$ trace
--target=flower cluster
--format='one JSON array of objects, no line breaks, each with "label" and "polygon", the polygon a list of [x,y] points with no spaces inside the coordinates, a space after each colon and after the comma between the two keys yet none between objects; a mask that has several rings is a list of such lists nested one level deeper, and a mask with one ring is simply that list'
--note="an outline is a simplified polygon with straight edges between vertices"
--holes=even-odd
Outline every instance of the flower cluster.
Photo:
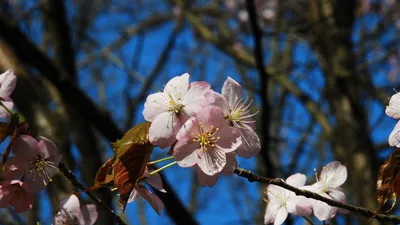
[{"label": "flower cluster", "polygon": [[[345,210],[331,206],[324,202],[317,200],[307,198],[303,196],[298,196],[293,192],[275,185],[269,185],[267,188],[268,204],[267,206],[264,220],[265,224],[273,223],[276,225],[282,224],[286,219],[289,213],[300,216],[307,216],[313,213],[318,219],[322,221],[333,218],[337,212],[344,213],[348,213]],[[339,162],[335,161],[326,165],[322,170],[316,183],[306,186],[306,176],[298,173],[290,176],[286,179],[286,183],[295,187],[313,192],[330,199],[344,203],[345,201],[345,195],[343,191],[340,187],[345,181],[347,178],[347,168]]]},{"label": "flower cluster", "polygon": [[145,119],[152,123],[149,129],[149,138],[151,143],[161,148],[172,147],[172,153],[180,167],[195,167],[199,172],[199,180],[201,184],[213,186],[216,182],[221,173],[226,175],[233,174],[233,168],[237,166],[236,155],[246,158],[250,158],[261,150],[260,140],[255,131],[255,122],[249,109],[252,101],[243,101],[241,85],[229,76],[223,85],[221,93],[214,92],[208,83],[202,81],[190,82],[188,73],[175,77],[168,82],[162,92],[149,95],[146,100],[143,113]]}]

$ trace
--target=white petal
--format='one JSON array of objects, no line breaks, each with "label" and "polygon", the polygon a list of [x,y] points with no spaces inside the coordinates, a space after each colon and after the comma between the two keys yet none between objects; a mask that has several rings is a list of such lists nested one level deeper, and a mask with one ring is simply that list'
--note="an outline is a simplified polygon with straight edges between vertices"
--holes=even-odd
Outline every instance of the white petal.
[{"label": "white petal", "polygon": [[389,104],[386,109],[385,112],[388,116],[393,118],[396,119],[400,119],[400,93],[396,93],[390,98],[389,103]]},{"label": "white petal", "polygon": [[300,173],[297,173],[290,176],[286,179],[286,183],[292,186],[297,187],[303,187],[305,184],[307,179],[305,175]]},{"label": "white petal", "polygon": [[389,145],[392,146],[400,147],[400,120],[395,126],[389,136],[388,141]]},{"label": "white petal", "polygon": [[158,147],[163,148],[165,148],[172,145],[176,140],[175,136],[178,132],[180,128],[181,124],[178,118],[175,113],[171,113],[165,112],[157,116],[157,117],[151,124],[149,130],[149,138],[150,142],[154,145],[158,145]]},{"label": "white petal", "polygon": [[242,143],[235,152],[240,156],[244,158],[250,158],[255,155],[259,153],[261,149],[261,143],[259,138],[257,134],[251,127],[246,124],[241,124],[242,127],[237,129],[239,131],[242,141]]},{"label": "white petal", "polygon": [[279,225],[283,223],[286,219],[288,215],[288,213],[285,207],[280,207],[282,208],[278,209],[276,217],[274,223],[274,225]]},{"label": "white petal", "polygon": [[276,201],[270,201],[267,206],[266,211],[264,217],[264,224],[268,224],[274,222],[276,217],[277,213],[278,210],[281,206],[280,202]]},{"label": "white petal", "polygon": [[325,181],[327,186],[330,188],[335,188],[340,186],[346,181],[347,177],[347,168],[339,162],[337,161],[333,161],[335,162],[328,163],[322,170],[320,176],[321,181]]},{"label": "white petal", "polygon": [[206,174],[210,176],[212,176],[222,171],[222,170],[226,164],[226,157],[225,152],[221,149],[216,148],[212,149],[211,147],[207,150],[202,151],[204,152],[199,153],[200,157],[200,158],[197,162],[198,165],[202,171]]},{"label": "white petal", "polygon": [[181,98],[185,95],[189,88],[189,74],[187,73],[184,74],[180,76],[177,76],[173,78],[165,85],[164,92],[165,94],[170,95],[172,96],[174,100],[177,100]]},{"label": "white petal", "polygon": [[221,94],[228,100],[229,107],[232,108],[240,101],[242,100],[242,89],[240,84],[230,77],[228,77],[224,83],[223,85]]},{"label": "white petal", "polygon": [[202,108],[202,107],[201,103],[204,102],[205,97],[204,96],[205,92],[209,90],[210,90],[210,85],[206,82],[200,81],[196,81],[198,82],[192,82],[190,86],[190,88],[183,98],[183,105],[185,106],[184,109],[187,114],[191,116],[195,116]]},{"label": "white petal", "polygon": [[159,92],[160,93],[155,93],[148,96],[144,105],[143,115],[145,119],[146,120],[150,122],[154,121],[159,114],[166,112],[169,106],[168,97],[166,94]]},{"label": "white petal", "polygon": [[320,201],[316,200],[315,202],[314,200],[313,207],[314,215],[321,221],[322,221],[333,218],[336,214],[337,209],[334,207],[329,206],[327,203]]}]

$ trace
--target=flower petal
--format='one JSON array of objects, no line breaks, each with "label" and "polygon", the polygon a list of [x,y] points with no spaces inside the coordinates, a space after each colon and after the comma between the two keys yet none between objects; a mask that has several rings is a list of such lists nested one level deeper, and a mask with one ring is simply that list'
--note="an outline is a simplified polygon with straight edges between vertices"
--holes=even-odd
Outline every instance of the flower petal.
[{"label": "flower petal", "polygon": [[331,198],[336,201],[343,203],[345,203],[346,199],[345,200],[345,195],[342,189],[340,188],[333,188],[335,189],[330,189],[328,194],[330,197]]},{"label": "flower petal", "polygon": [[222,95],[212,90],[210,90],[204,93],[205,100],[202,102],[202,106],[205,107],[211,105],[220,107],[223,111],[223,113],[225,116],[229,115],[229,107],[227,99]]},{"label": "flower petal", "polygon": [[191,140],[192,134],[194,135],[198,135],[200,130],[200,128],[199,121],[194,117],[192,117],[183,124],[178,132],[176,136],[176,138],[178,141],[185,138],[186,139],[190,137]]},{"label": "flower petal", "polygon": [[168,95],[170,95],[174,97],[174,100],[177,100],[178,98],[182,98],[187,92],[189,88],[189,74],[187,73],[184,74],[180,76],[177,76],[173,78],[165,85],[164,89],[164,93]]},{"label": "flower petal", "polygon": [[174,147],[173,151],[173,155],[178,162],[178,164],[182,161],[193,161],[193,163],[188,163],[192,165],[191,166],[197,163],[198,158],[197,154],[197,150],[200,150],[200,146],[199,143],[191,141],[193,139],[189,137],[185,137],[177,142]]},{"label": "flower petal", "polygon": [[286,179],[286,183],[292,186],[297,187],[303,187],[305,184],[307,179],[305,175],[300,173],[297,173],[290,176]]},{"label": "flower petal", "polygon": [[283,223],[286,219],[288,215],[288,212],[285,207],[282,207],[278,209],[274,223],[274,225],[279,225]]},{"label": "flower petal", "polygon": [[139,195],[139,193],[135,187],[130,194],[130,195],[127,202],[129,203],[134,202]]},{"label": "flower petal", "polygon": [[95,205],[93,204],[89,204],[87,205],[86,205],[81,208],[82,216],[82,220],[80,221],[80,225],[93,225],[96,221],[98,218],[98,213]]},{"label": "flower petal", "polygon": [[204,96],[205,92],[209,90],[210,90],[210,85],[206,82],[201,81],[191,82],[190,88],[183,98],[183,104],[185,107],[184,109],[187,114],[191,116],[195,116],[202,108],[201,102],[203,102],[205,97]]},{"label": "flower petal", "polygon": [[22,158],[29,161],[35,158],[38,154],[36,147],[38,143],[38,141],[32,137],[28,135],[21,135],[17,137],[16,137],[12,144],[12,150],[15,156]]},{"label": "flower petal", "polygon": [[208,106],[200,110],[196,116],[196,119],[204,125],[203,130],[207,131],[211,130],[211,126],[221,129],[222,126],[229,126],[228,121],[225,120],[223,112],[221,108],[216,106]]},{"label": "flower petal", "polygon": [[73,194],[68,197],[62,198],[60,201],[59,207],[61,210],[62,208],[61,213],[65,213],[66,212],[70,214],[68,215],[75,215],[76,212],[80,211],[80,204],[79,200],[76,195]]},{"label": "flower petal", "polygon": [[389,104],[386,109],[385,112],[388,116],[393,118],[396,119],[400,119],[400,93],[396,93],[390,98],[389,103]]},{"label": "flower petal", "polygon": [[328,163],[322,170],[320,175],[320,179],[321,181],[325,181],[327,186],[330,188],[335,188],[340,186],[346,181],[347,177],[347,168],[339,162],[337,161],[333,161],[335,162]]},{"label": "flower petal", "polygon": [[388,141],[389,145],[392,146],[400,147],[400,120],[395,126],[389,136]]},{"label": "flower petal", "polygon": [[175,136],[178,132],[181,125],[181,124],[178,118],[175,113],[164,112],[156,117],[156,119],[154,120],[150,126],[149,131],[149,138],[150,142],[154,145],[156,145],[160,148],[165,148],[172,145],[176,140]]},{"label": "flower petal", "polygon": [[58,149],[56,145],[50,140],[42,136],[39,136],[39,141],[36,147],[38,152],[41,154],[42,158],[46,158],[45,159],[56,153],[57,153],[57,149]]},{"label": "flower petal", "polygon": [[30,164],[29,161],[21,159],[22,158],[16,157],[9,157],[6,164],[5,171],[1,171],[0,174],[0,179],[5,180],[11,180],[16,179],[21,177],[25,169],[29,168]]},{"label": "flower petal", "polygon": [[12,70],[7,70],[6,72],[0,75],[2,82],[1,81],[0,92],[0,97],[4,98],[5,97],[9,97],[12,93],[14,90],[16,86],[16,77],[13,72]]},{"label": "flower petal", "polygon": [[242,140],[240,134],[236,128],[228,126],[224,126],[220,128],[220,129],[216,134],[216,136],[220,138],[219,139],[215,144],[217,146],[225,152],[227,153],[230,152],[237,150],[242,143]]},{"label": "flower petal", "polygon": [[274,223],[272,222],[274,222],[277,215],[277,212],[281,206],[281,204],[277,201],[270,201],[267,206],[266,211],[264,217],[264,224]]},{"label": "flower petal", "polygon": [[163,185],[161,177],[159,174],[156,174],[149,176],[147,180],[145,181],[149,182],[147,183],[156,189],[161,192],[166,193],[166,191],[163,187]]},{"label": "flower petal", "polygon": [[313,199],[309,199],[303,196],[291,196],[287,202],[287,208],[289,213],[294,214],[300,216],[306,216],[311,215],[312,211]]},{"label": "flower petal", "polygon": [[[4,97],[5,101],[2,101],[2,102],[6,108],[10,109],[8,110],[12,110],[12,109],[14,105],[13,101],[9,98],[5,98]],[[7,117],[9,113],[8,112],[6,109],[1,106],[0,109],[0,117],[3,118]]]},{"label": "flower petal", "polygon": [[322,221],[333,218],[336,214],[337,209],[338,208],[329,206],[327,203],[317,200],[316,199],[313,203],[313,207],[314,215],[321,221]]},{"label": "flower petal", "polygon": [[227,100],[230,108],[233,108],[237,103],[237,102],[242,100],[242,88],[240,84],[230,77],[228,77],[224,83],[222,89],[221,93]]},{"label": "flower petal", "polygon": [[144,186],[138,185],[139,186],[137,189],[137,190],[142,197],[147,201],[149,202],[151,206],[155,211],[158,215],[161,215],[161,211],[164,207],[164,205],[162,201],[155,195],[146,189]]},{"label": "flower petal", "polygon": [[235,152],[240,156],[244,158],[250,158],[255,155],[259,153],[261,149],[261,142],[257,134],[251,127],[246,124],[241,124],[242,127],[237,129],[239,132],[241,137],[242,143]]},{"label": "flower petal", "polygon": [[216,183],[220,177],[220,173],[215,174],[214,176],[210,176],[206,174],[198,167],[197,166],[198,170],[198,180],[200,184],[200,185],[205,186],[213,187]]},{"label": "flower petal", "polygon": [[233,175],[234,169],[238,167],[238,162],[235,153],[231,152],[226,154],[226,159],[227,161],[225,166],[222,171],[225,176]]},{"label": "flower petal", "polygon": [[203,172],[207,175],[212,176],[222,171],[222,170],[226,164],[226,157],[225,152],[223,149],[215,148],[211,148],[209,149],[199,153],[200,157],[200,158],[197,162],[198,165]]},{"label": "flower petal", "polygon": [[144,105],[143,115],[145,119],[146,120],[150,122],[154,121],[156,117],[162,113],[167,111],[169,97],[165,94],[161,92],[157,93],[155,93],[148,96]]}]

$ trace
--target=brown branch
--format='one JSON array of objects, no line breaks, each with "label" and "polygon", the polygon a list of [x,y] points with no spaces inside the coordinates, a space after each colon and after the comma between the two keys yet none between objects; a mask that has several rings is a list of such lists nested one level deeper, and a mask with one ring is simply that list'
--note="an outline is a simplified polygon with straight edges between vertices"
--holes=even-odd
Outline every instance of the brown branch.
[{"label": "brown branch", "polygon": [[60,162],[58,168],[64,175],[72,184],[74,186],[79,190],[83,191],[100,207],[104,209],[109,212],[109,214],[113,216],[114,221],[121,225],[126,225],[118,215],[114,213],[112,209],[107,206],[104,202],[89,191],[87,191],[87,189],[83,184],[78,181],[73,173],[69,170],[68,169],[63,162]]},{"label": "brown branch", "polygon": [[369,218],[373,218],[379,221],[389,221],[397,223],[400,223],[400,217],[398,216],[379,214],[375,214],[371,211],[365,208],[355,206],[348,204],[342,203],[322,196],[316,193],[310,191],[299,189],[288,184],[278,177],[274,179],[261,176],[258,175],[249,170],[247,170],[240,168],[235,168],[234,173],[241,177],[247,178],[249,182],[258,182],[272,184],[284,188],[293,192],[297,195],[303,196],[321,201],[326,203],[331,206],[341,208]]}]

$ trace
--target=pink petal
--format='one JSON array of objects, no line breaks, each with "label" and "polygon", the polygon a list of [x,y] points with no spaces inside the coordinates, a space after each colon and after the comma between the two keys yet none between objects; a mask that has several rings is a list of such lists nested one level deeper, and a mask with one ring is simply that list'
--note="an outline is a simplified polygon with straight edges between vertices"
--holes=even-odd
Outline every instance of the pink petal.
[{"label": "pink petal", "polygon": [[46,159],[47,158],[56,153],[57,153],[57,149],[58,149],[56,145],[50,140],[42,136],[39,136],[39,141],[36,147],[38,152],[41,154],[42,158]]},{"label": "pink petal", "polygon": [[322,170],[320,176],[321,177],[321,181],[326,181],[326,185],[331,188],[335,188],[340,186],[346,181],[347,177],[347,168],[339,162],[337,160],[326,165]]},{"label": "pink petal", "polygon": [[330,198],[336,201],[343,203],[345,203],[346,199],[345,200],[345,195],[342,189],[340,188],[333,188],[335,189],[330,189],[328,194]]},{"label": "pink petal", "polygon": [[150,176],[149,176],[147,180],[146,180],[150,185],[156,189],[161,192],[166,193],[166,191],[163,187],[163,185],[161,177],[159,174],[155,174]]},{"label": "pink petal", "polygon": [[181,167],[191,167],[195,165],[200,159],[199,155],[198,155],[197,151],[193,151],[192,153],[188,155],[184,158],[180,160],[177,160],[177,164]]},{"label": "pink petal", "polygon": [[186,139],[188,138],[192,139],[192,134],[196,136],[198,135],[200,131],[200,127],[199,122],[195,117],[192,117],[184,123],[178,132],[176,136],[176,138],[178,141],[184,138]]},{"label": "pink petal", "polygon": [[221,108],[216,106],[208,106],[199,111],[196,117],[197,120],[203,123],[204,127],[203,129],[208,132],[211,128],[211,126],[213,126],[217,128],[221,128],[223,126],[227,126],[228,122],[225,120],[223,112]]},{"label": "pink petal", "polygon": [[297,187],[303,187],[305,185],[307,177],[303,174],[297,173],[290,176],[286,179],[286,183],[292,186]]},{"label": "pink petal", "polygon": [[250,158],[255,155],[259,153],[261,149],[261,143],[259,138],[257,134],[251,127],[246,124],[241,124],[242,128],[238,128],[237,130],[239,131],[241,137],[242,143],[235,152],[240,156],[244,158]]},{"label": "pink petal", "polygon": [[[6,100],[1,102],[5,105],[6,109],[7,107],[9,110],[13,110],[12,109],[14,105],[13,101],[11,99],[7,98],[6,99]],[[5,118],[7,117],[9,113],[8,112],[5,108],[1,106],[0,107],[0,116],[1,118]]]},{"label": "pink petal", "polygon": [[337,207],[332,207],[327,204],[324,202],[316,200],[316,201],[313,202],[313,207],[314,215],[321,221],[322,221],[333,218],[336,214],[337,209],[335,208]]},{"label": "pink petal", "polygon": [[311,215],[312,211],[313,199],[309,199],[303,196],[291,196],[288,201],[287,204],[288,212],[299,216],[306,216]]},{"label": "pink petal", "polygon": [[[185,161],[189,160],[191,162],[193,161],[193,166],[197,161],[198,160],[197,151],[198,150],[200,150],[200,146],[198,142],[193,142],[191,137],[186,137],[185,138],[180,140],[176,143],[174,148],[173,155],[178,162],[179,165],[179,161]],[[190,158],[186,158],[189,157],[190,155]],[[191,164],[192,164],[192,163],[188,163]]]},{"label": "pink petal", "polygon": [[389,103],[389,104],[386,109],[385,112],[388,116],[393,118],[396,119],[400,119],[400,93],[396,93],[390,98]]},{"label": "pink petal", "polygon": [[400,129],[400,120],[395,126],[389,136],[388,141],[390,146],[393,146],[400,147],[400,133],[399,135]]},{"label": "pink petal", "polygon": [[281,204],[277,201],[270,201],[267,206],[266,211],[264,217],[264,224],[274,223],[272,222],[274,222],[277,215],[277,212],[281,206]]},{"label": "pink petal", "polygon": [[210,90],[204,93],[205,100],[202,102],[202,106],[205,107],[211,105],[220,107],[223,111],[224,116],[229,115],[229,107],[228,102],[226,98],[220,94],[212,90]]},{"label": "pink petal", "polygon": [[187,73],[184,74],[180,76],[177,76],[173,78],[165,85],[164,92],[166,94],[168,94],[174,97],[174,100],[178,100],[176,99],[181,98],[185,95],[189,88],[189,74]]},{"label": "pink petal", "polygon": [[139,191],[138,193],[137,188],[134,188],[130,194],[130,195],[127,202],[129,203],[134,202],[139,195]]},{"label": "pink petal", "polygon": [[150,126],[149,131],[149,138],[150,142],[154,145],[156,145],[161,148],[165,148],[171,146],[176,140],[175,136],[178,132],[180,128],[181,124],[178,118],[175,113],[164,112],[158,116],[157,117],[152,123]]},{"label": "pink petal", "polygon": [[54,216],[52,225],[63,225],[68,224],[68,222],[67,217],[63,214],[61,214],[60,212]]},{"label": "pink petal", "polygon": [[232,152],[238,149],[241,144],[242,144],[242,140],[240,134],[236,128],[228,126],[224,126],[220,128],[220,129],[216,134],[216,136],[220,138],[215,144],[218,148],[223,150],[226,153]]},{"label": "pink petal", "polygon": [[155,93],[148,96],[144,105],[143,115],[145,119],[146,120],[151,122],[155,120],[157,116],[161,114],[162,113],[167,111],[169,97],[164,93],[158,92],[160,93]]},{"label": "pink petal", "polygon": [[225,176],[233,175],[234,169],[238,167],[238,163],[236,158],[236,154],[232,152],[226,154],[226,159],[227,161],[225,166],[222,171]]},{"label": "pink petal", "polygon": [[224,150],[217,148],[209,148],[209,149],[199,153],[200,157],[200,158],[197,162],[198,165],[203,172],[207,175],[212,176],[222,171],[222,170],[226,164],[226,156]]},{"label": "pink petal", "polygon": [[222,92],[221,93],[227,100],[230,108],[233,108],[236,104],[237,102],[242,100],[242,89],[240,84],[230,77],[228,77],[224,83],[222,88]]},{"label": "pink petal", "polygon": [[288,213],[285,207],[282,207],[278,209],[274,223],[274,225],[279,225],[283,223],[286,219],[288,215]]},{"label": "pink petal", "polygon": [[19,157],[23,159],[31,161],[32,160],[38,155],[36,148],[38,141],[32,137],[28,135],[19,135],[21,136],[16,137],[12,144],[12,150],[15,156]]},{"label": "pink petal", "polygon": [[193,116],[194,116],[202,109],[201,102],[203,102],[205,97],[204,98],[204,93],[209,90],[210,90],[210,85],[206,82],[200,81],[196,81],[198,82],[192,82],[188,91],[184,96],[183,99],[183,104],[185,107],[184,109],[188,115]]},{"label": "pink petal", "polygon": [[164,207],[164,205],[162,201],[155,195],[149,191],[143,186],[139,185],[139,187],[137,190],[142,197],[147,201],[148,201],[157,214],[160,215],[161,213],[161,211]]},{"label": "pink petal", "polygon": [[73,194],[69,196],[61,199],[59,204],[59,208],[64,210],[70,214],[70,215],[74,215],[74,212],[80,211],[80,204],[79,200],[76,195]]},{"label": "pink petal", "polygon": [[6,164],[5,171],[1,171],[0,174],[0,178],[4,180],[11,180],[16,179],[21,177],[25,169],[26,169],[30,166],[29,161],[16,157],[9,157]]},{"label": "pink petal", "polygon": [[15,198],[15,199],[13,198],[10,203],[14,208],[14,211],[17,213],[21,213],[27,211],[31,209],[33,205],[34,196],[26,193],[25,193],[21,195]]},{"label": "pink petal", "polygon": [[217,174],[213,176],[209,176],[203,172],[202,171],[198,166],[198,180],[200,184],[200,185],[205,186],[213,187],[216,183],[218,180],[220,176],[220,173]]},{"label": "pink petal", "polygon": [[93,225],[96,221],[98,218],[98,213],[95,205],[93,204],[89,204],[87,205],[86,205],[81,208],[82,218],[79,222],[80,222],[80,225]]},{"label": "pink petal", "polygon": [[13,72],[12,70],[9,70],[4,73],[0,75],[2,82],[1,81],[0,92],[0,97],[4,98],[10,96],[14,90],[16,86],[16,77]]}]

